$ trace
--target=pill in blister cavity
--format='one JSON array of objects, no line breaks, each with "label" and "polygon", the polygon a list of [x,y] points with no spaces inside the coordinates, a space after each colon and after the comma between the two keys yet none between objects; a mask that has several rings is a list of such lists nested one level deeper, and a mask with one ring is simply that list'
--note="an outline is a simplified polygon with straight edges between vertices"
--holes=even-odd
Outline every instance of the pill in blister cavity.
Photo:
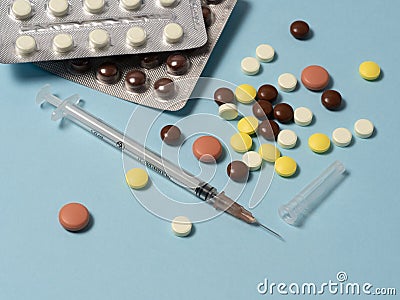
[{"label": "pill in blister cavity", "polygon": [[168,57],[166,62],[167,66],[167,71],[169,74],[178,76],[183,75],[187,73],[190,66],[190,64],[189,60],[186,55],[180,54],[173,54]]},{"label": "pill in blister cavity", "polygon": [[174,23],[170,23],[164,27],[164,36],[166,41],[171,44],[179,42],[182,38],[184,33],[183,29],[180,24]]},{"label": "pill in blister cavity", "polygon": [[49,13],[56,17],[61,17],[65,16],[68,12],[69,6],[69,4],[67,0],[50,0],[48,3],[48,5]]},{"label": "pill in blister cavity", "polygon": [[149,69],[153,69],[157,67],[162,63],[160,55],[155,53],[149,53],[151,54],[146,54],[141,57],[140,60],[140,65],[142,68]]},{"label": "pill in blister cavity", "polygon": [[134,26],[128,30],[126,36],[126,40],[127,44],[133,47],[138,47],[142,46],[145,42],[147,37],[146,31],[141,27],[137,26]]},{"label": "pill in blister cavity", "polygon": [[66,61],[65,64],[68,71],[69,72],[72,74],[77,74],[75,75],[83,74],[89,71],[91,67],[91,63],[89,59],[84,59],[86,58],[82,59],[75,59]]},{"label": "pill in blister cavity", "polygon": [[32,6],[30,2],[26,0],[17,0],[15,1],[14,1],[12,6],[11,9],[13,14],[16,19],[22,20],[26,19],[30,17],[32,12]]},{"label": "pill in blister cavity", "polygon": [[120,72],[118,67],[116,64],[109,62],[105,62],[107,63],[104,63],[99,66],[98,67],[96,71],[96,79],[102,83],[108,84],[112,84],[117,83],[120,77]]},{"label": "pill in blister cavity", "polygon": [[140,8],[142,3],[142,0],[121,0],[120,3],[120,4],[124,9],[129,10],[135,10]]},{"label": "pill in blister cavity", "polygon": [[23,55],[28,55],[32,53],[36,50],[37,47],[35,39],[32,36],[25,35],[18,37],[18,39],[16,41],[16,50],[18,54]]},{"label": "pill in blister cavity", "polygon": [[177,0],[159,0],[161,5],[164,7],[170,7],[176,4]]},{"label": "pill in blister cavity", "polygon": [[135,92],[135,93],[139,92],[143,92],[146,88],[147,77],[145,73],[139,70],[132,70],[127,73],[125,77],[125,86],[128,91]]},{"label": "pill in blister cavity", "polygon": [[54,50],[60,53],[66,53],[72,50],[74,46],[74,44],[73,37],[69,34],[62,33],[57,35],[56,35],[53,40],[53,46]]},{"label": "pill in blister cavity", "polygon": [[105,1],[103,0],[84,0],[84,7],[87,12],[94,14],[98,14],[102,13],[105,7]]},{"label": "pill in blister cavity", "polygon": [[168,78],[161,78],[156,81],[155,82],[153,86],[155,92],[157,96],[163,99],[165,99],[173,97],[175,93],[175,85],[172,79]]},{"label": "pill in blister cavity", "polygon": [[213,21],[213,17],[212,12],[210,8],[206,6],[202,6],[202,13],[204,22],[206,27],[212,26],[211,25]]},{"label": "pill in blister cavity", "polygon": [[106,47],[110,44],[110,37],[109,33],[105,30],[101,29],[96,29],[92,31],[91,31],[89,35],[89,39],[90,45],[93,49],[102,49]]}]

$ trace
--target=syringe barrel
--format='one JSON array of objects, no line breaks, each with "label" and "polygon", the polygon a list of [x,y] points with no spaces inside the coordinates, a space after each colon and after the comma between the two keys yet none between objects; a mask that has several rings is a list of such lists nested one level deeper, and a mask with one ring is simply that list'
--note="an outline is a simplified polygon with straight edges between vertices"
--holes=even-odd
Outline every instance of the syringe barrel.
[{"label": "syringe barrel", "polygon": [[307,186],[289,202],[279,208],[279,214],[284,221],[291,225],[298,226],[302,224],[306,216],[320,204],[324,198],[341,180],[345,171],[344,165],[340,161],[336,161],[326,169],[326,170]]}]

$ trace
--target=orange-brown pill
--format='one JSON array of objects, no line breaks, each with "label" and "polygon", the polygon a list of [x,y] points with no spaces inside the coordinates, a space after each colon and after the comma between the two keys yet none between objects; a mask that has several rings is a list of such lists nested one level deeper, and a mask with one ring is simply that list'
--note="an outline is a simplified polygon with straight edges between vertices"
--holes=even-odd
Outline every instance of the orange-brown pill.
[{"label": "orange-brown pill", "polygon": [[203,162],[208,163],[212,163],[216,162],[221,155],[222,153],[222,146],[219,140],[216,138],[212,136],[201,136],[193,143],[192,150],[196,158]]},{"label": "orange-brown pill", "polygon": [[79,203],[70,203],[63,206],[59,212],[59,222],[66,230],[75,232],[84,229],[88,224],[90,219],[90,215],[88,209],[83,205]]}]

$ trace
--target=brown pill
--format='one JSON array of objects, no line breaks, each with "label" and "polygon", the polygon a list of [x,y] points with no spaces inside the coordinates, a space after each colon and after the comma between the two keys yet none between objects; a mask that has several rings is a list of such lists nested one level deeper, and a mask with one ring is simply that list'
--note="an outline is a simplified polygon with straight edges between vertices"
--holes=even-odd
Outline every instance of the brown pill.
[{"label": "brown pill", "polygon": [[175,85],[172,79],[168,78],[160,78],[155,82],[153,86],[156,93],[160,98],[166,99],[174,96],[175,92]]},{"label": "brown pill", "polygon": [[308,24],[306,22],[299,20],[294,22],[293,22],[290,27],[290,31],[293,36],[297,39],[305,39],[308,37],[310,29]]},{"label": "brown pill", "polygon": [[252,108],[254,116],[258,118],[260,120],[271,119],[273,116],[273,108],[272,104],[268,101],[264,100],[258,100],[260,101],[254,103]]},{"label": "brown pill", "polygon": [[208,163],[212,163],[216,162],[221,155],[222,153],[222,146],[219,140],[216,138],[212,136],[201,136],[193,143],[192,148],[193,153],[197,159],[203,162]]},{"label": "brown pill", "polygon": [[235,96],[234,95],[233,91],[228,88],[224,88],[224,87],[216,90],[214,94],[214,99],[216,103],[220,106],[223,104],[228,103],[234,103]]},{"label": "brown pill", "polygon": [[97,68],[96,75],[97,80],[98,80],[103,83],[108,84],[115,84],[120,78],[120,73],[118,67],[115,63],[107,62],[102,64]]},{"label": "brown pill", "polygon": [[177,145],[180,141],[181,136],[181,132],[179,128],[177,126],[171,125],[167,125],[163,127],[160,133],[161,138],[163,141],[164,142],[169,145]]},{"label": "brown pill", "polygon": [[207,4],[209,4],[214,5],[219,4],[225,0],[206,0]]},{"label": "brown pill", "polygon": [[190,64],[189,60],[185,55],[179,54],[173,54],[168,57],[166,62],[167,66],[167,72],[170,74],[177,76],[183,75],[187,73],[189,69]]},{"label": "brown pill", "polygon": [[322,104],[329,110],[336,110],[340,108],[342,101],[342,97],[340,93],[338,91],[334,90],[327,90],[322,94],[321,99]]},{"label": "brown pill", "polygon": [[230,178],[234,181],[239,182],[243,182],[247,181],[249,174],[249,168],[244,162],[240,161],[232,161],[227,167],[227,173]]},{"label": "brown pill", "polygon": [[274,117],[281,123],[288,123],[292,121],[294,116],[294,112],[292,107],[288,104],[284,103],[278,103],[274,108]]},{"label": "brown pill", "polygon": [[70,203],[63,206],[59,212],[59,221],[62,226],[67,230],[75,232],[84,229],[88,224],[90,219],[90,215],[88,209],[83,205],[79,203]]},{"label": "brown pill", "polygon": [[72,60],[68,60],[66,63],[66,67],[68,71],[72,74],[77,74],[75,75],[83,74],[90,70],[91,66],[91,63],[89,59],[74,59]]},{"label": "brown pill", "polygon": [[212,12],[210,8],[206,6],[202,6],[202,13],[204,21],[206,27],[209,27],[212,23]]},{"label": "brown pill", "polygon": [[280,127],[279,126],[275,121],[271,120],[265,120],[259,125],[258,130],[258,134],[262,136],[266,139],[270,141],[275,141],[280,131]]},{"label": "brown pill", "polygon": [[278,92],[276,88],[273,86],[268,84],[264,84],[266,85],[262,85],[258,90],[257,95],[257,100],[265,100],[271,102],[275,101],[276,100],[278,96]]},{"label": "brown pill", "polygon": [[153,69],[157,67],[162,63],[160,55],[152,53],[148,54],[146,54],[141,57],[140,61],[140,65],[142,68],[149,69]]},{"label": "brown pill", "polygon": [[145,73],[139,70],[132,70],[127,73],[125,77],[125,86],[128,91],[135,92],[140,92],[145,90],[147,78]]}]

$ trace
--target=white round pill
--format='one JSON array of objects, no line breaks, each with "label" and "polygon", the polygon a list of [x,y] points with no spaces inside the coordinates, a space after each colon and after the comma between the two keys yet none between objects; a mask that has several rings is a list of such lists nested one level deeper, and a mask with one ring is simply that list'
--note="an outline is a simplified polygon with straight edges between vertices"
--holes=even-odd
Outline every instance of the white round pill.
[{"label": "white round pill", "polygon": [[241,68],[243,72],[247,75],[256,75],[259,71],[260,67],[260,63],[259,62],[256,58],[252,57],[245,57],[241,62]]},{"label": "white round pill", "polygon": [[89,42],[91,47],[95,49],[101,49],[107,47],[110,43],[110,37],[109,33],[105,30],[101,29],[95,29],[89,33]]},{"label": "white round pill", "polygon": [[352,139],[352,135],[350,131],[348,129],[344,128],[338,128],[334,130],[332,134],[332,139],[335,145],[339,146],[340,147],[345,147],[349,145],[351,143]]},{"label": "white round pill", "polygon": [[105,5],[105,1],[103,0],[84,0],[83,6],[84,4],[84,9],[88,12],[93,14],[97,14],[101,13],[104,9]]},{"label": "white round pill", "polygon": [[249,151],[244,154],[242,158],[242,161],[249,167],[250,171],[254,171],[259,169],[260,168],[262,163],[262,159],[261,155],[257,152],[253,151]]},{"label": "white round pill", "polygon": [[288,149],[294,148],[297,142],[297,135],[294,131],[287,129],[284,130],[281,130],[278,135],[277,140],[278,144],[283,148]]},{"label": "white round pill", "polygon": [[127,10],[133,10],[137,9],[141,6],[142,2],[142,0],[121,0],[120,3],[123,8]]},{"label": "white round pill", "polygon": [[17,38],[15,47],[18,54],[23,55],[28,55],[32,53],[37,50],[36,40],[31,36],[24,35]]},{"label": "white round pill", "polygon": [[275,51],[273,47],[267,44],[260,44],[256,49],[256,55],[259,60],[263,62],[268,62],[272,61],[275,55]]},{"label": "white round pill", "polygon": [[182,38],[184,33],[183,29],[180,24],[174,23],[168,23],[164,28],[164,34],[165,40],[169,43],[175,43],[179,42]]},{"label": "white round pill", "polygon": [[357,121],[354,126],[354,130],[357,136],[361,138],[369,138],[372,134],[374,130],[374,126],[372,122],[367,119],[361,119]]},{"label": "white round pill", "polygon": [[164,7],[169,7],[174,5],[177,1],[178,0],[160,0],[160,4]]},{"label": "white round pill", "polygon": [[71,51],[74,45],[73,38],[70,34],[66,34],[62,33],[55,36],[53,40],[53,46],[54,50],[61,53],[65,53]]},{"label": "white round pill", "polygon": [[26,19],[31,16],[32,10],[32,6],[30,2],[26,0],[18,0],[14,1],[12,6],[11,8],[12,12],[16,19],[20,19],[21,20]]},{"label": "white round pill", "polygon": [[48,7],[49,11],[53,16],[60,17],[65,16],[68,12],[69,4],[67,0],[50,0],[48,3]]},{"label": "white round pill", "polygon": [[238,114],[238,110],[236,105],[232,103],[225,103],[220,106],[219,107],[219,116],[224,119],[227,120],[232,120],[237,118]]},{"label": "white round pill", "polygon": [[187,217],[183,216],[178,216],[173,219],[171,226],[173,231],[175,235],[182,237],[188,236],[190,233],[192,228],[192,224],[190,220]]},{"label": "white round pill", "polygon": [[294,120],[297,125],[303,126],[307,126],[311,123],[313,118],[313,114],[311,110],[305,107],[300,107],[294,110]]},{"label": "white round pill", "polygon": [[295,89],[297,85],[297,81],[296,77],[292,74],[288,73],[283,73],[285,74],[280,75],[278,79],[278,84],[281,90],[285,92],[291,92]]},{"label": "white round pill", "polygon": [[126,40],[127,44],[133,47],[139,47],[143,45],[146,41],[147,37],[146,31],[141,27],[137,26],[134,26],[128,30],[126,36]]}]

